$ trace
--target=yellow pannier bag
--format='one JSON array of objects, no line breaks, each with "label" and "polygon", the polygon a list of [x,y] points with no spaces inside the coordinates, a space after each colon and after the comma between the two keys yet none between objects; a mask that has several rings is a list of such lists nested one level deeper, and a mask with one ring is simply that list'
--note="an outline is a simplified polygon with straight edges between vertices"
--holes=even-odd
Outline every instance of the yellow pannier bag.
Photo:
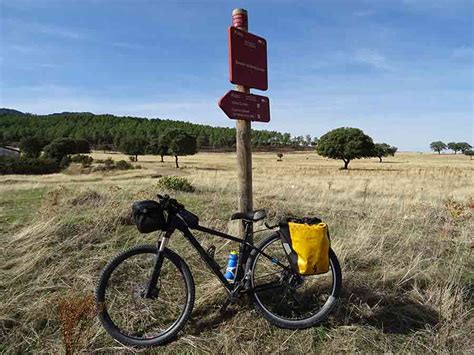
[{"label": "yellow pannier bag", "polygon": [[292,221],[288,221],[289,240],[291,244],[291,248],[294,253],[289,259],[293,261],[293,265],[297,272],[302,275],[312,275],[325,273],[329,271],[329,254],[330,242],[328,230],[328,226],[322,222],[313,224],[307,223],[300,223]]}]

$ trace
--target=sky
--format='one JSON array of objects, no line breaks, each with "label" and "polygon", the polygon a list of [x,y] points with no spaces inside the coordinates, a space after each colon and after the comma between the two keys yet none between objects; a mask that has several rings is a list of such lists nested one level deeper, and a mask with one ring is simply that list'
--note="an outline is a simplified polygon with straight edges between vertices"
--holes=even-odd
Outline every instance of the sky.
[{"label": "sky", "polygon": [[398,0],[238,1],[222,0],[190,1],[94,0],[0,0],[0,106],[38,114],[71,111],[176,119],[217,126],[236,126],[217,106],[217,100],[232,88],[228,74],[227,32],[233,8],[242,7],[249,11],[249,31],[265,38],[268,44],[269,90],[251,90],[256,94],[269,96],[271,104],[271,123],[252,123],[254,129],[265,129],[319,137],[329,130],[343,126],[360,128],[377,142],[388,142],[403,151],[427,151],[431,141],[466,141],[474,145],[474,61],[473,32],[474,0]]}]

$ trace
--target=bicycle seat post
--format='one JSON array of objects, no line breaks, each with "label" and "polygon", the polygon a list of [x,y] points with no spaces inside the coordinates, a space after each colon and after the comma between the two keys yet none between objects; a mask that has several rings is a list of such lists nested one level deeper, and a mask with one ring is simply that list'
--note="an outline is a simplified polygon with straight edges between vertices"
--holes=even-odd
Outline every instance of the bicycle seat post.
[{"label": "bicycle seat post", "polygon": [[253,222],[244,220],[243,222],[244,226],[245,241],[246,241],[253,244]]}]

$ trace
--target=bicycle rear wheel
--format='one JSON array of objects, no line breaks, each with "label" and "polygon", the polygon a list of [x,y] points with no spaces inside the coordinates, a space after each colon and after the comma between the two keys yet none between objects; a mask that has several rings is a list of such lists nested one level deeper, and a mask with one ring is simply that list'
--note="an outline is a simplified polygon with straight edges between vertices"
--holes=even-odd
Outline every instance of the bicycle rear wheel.
[{"label": "bicycle rear wheel", "polygon": [[339,295],[342,283],[342,277],[339,263],[334,252],[330,249],[330,272],[320,275],[302,276],[294,272],[291,268],[279,236],[276,232],[261,242],[259,248],[286,267],[285,269],[254,250],[249,261],[249,266],[252,271],[250,279],[251,294],[256,310],[266,319],[279,327],[293,329],[301,329],[310,327],[324,320],[335,306]]},{"label": "bicycle rear wheel", "polygon": [[99,317],[103,325],[109,334],[123,344],[135,346],[156,346],[171,340],[185,324],[191,313],[194,303],[194,282],[190,271],[186,263],[176,254],[167,248],[163,252],[163,261],[156,287],[151,298],[144,298],[146,288],[154,268],[157,252],[157,247],[149,245],[145,245],[132,248],[115,257],[104,269],[98,283],[96,295],[99,311]]}]

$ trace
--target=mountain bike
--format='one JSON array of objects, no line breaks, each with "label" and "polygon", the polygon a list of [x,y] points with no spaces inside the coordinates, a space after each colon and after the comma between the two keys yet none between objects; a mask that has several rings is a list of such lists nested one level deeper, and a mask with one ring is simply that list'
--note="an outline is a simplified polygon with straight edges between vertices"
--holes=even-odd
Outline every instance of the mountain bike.
[{"label": "mountain bike", "polygon": [[[144,210],[151,218],[137,226],[147,231],[159,228],[163,230],[155,245],[142,245],[131,248],[112,259],[104,269],[99,279],[96,294],[100,320],[109,334],[123,344],[140,347],[161,345],[175,338],[191,316],[195,298],[195,287],[193,277],[187,264],[179,255],[168,248],[174,231],[179,231],[188,240],[228,293],[223,309],[243,295],[249,295],[257,312],[270,322],[279,327],[291,329],[301,329],[310,327],[326,319],[336,303],[340,292],[342,281],[340,266],[335,253],[330,248],[330,269],[325,275],[301,276],[291,267],[279,234],[278,225],[270,225],[265,221],[266,230],[276,230],[256,246],[253,241],[253,224],[266,218],[265,210],[233,214],[231,220],[242,220],[245,233],[243,239],[199,225],[199,218],[190,212],[181,204],[168,196],[158,195],[158,201],[146,201]],[[228,281],[224,276],[221,268],[214,258],[215,246],[205,250],[190,230],[194,230],[240,243],[238,264],[233,282]],[[145,224],[161,221],[150,227]]]}]

